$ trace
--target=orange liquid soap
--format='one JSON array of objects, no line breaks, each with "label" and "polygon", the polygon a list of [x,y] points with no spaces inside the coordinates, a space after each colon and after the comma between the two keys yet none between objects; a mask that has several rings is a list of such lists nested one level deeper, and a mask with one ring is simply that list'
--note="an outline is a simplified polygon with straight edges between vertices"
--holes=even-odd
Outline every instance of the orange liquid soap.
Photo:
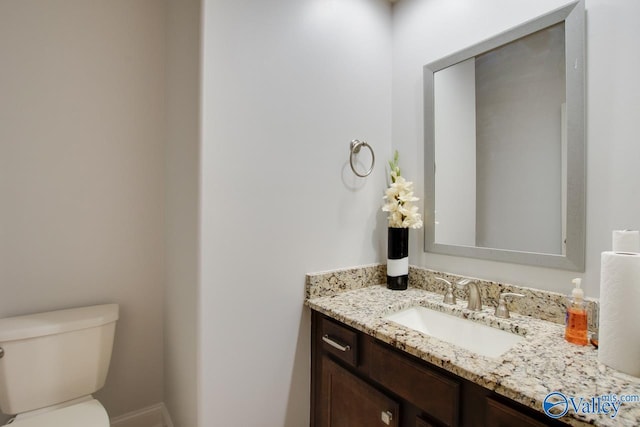
[{"label": "orange liquid soap", "polygon": [[575,287],[572,291],[572,297],[569,301],[569,306],[567,310],[565,336],[566,341],[579,345],[588,345],[588,318],[586,308],[584,301],[584,295],[583,291],[580,287],[581,283],[581,279],[577,278],[572,281],[575,285]]},{"label": "orange liquid soap", "polygon": [[565,334],[565,338],[568,342],[579,345],[588,345],[588,332],[587,313],[584,308],[574,307],[569,307],[567,311],[567,320]]}]

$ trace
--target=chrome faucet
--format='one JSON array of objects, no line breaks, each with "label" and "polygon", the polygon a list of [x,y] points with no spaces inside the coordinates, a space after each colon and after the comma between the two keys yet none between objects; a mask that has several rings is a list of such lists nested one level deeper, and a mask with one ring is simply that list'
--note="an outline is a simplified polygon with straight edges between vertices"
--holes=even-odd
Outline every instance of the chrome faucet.
[{"label": "chrome faucet", "polygon": [[469,279],[464,279],[457,282],[457,287],[468,287],[469,293],[467,309],[475,311],[479,311],[482,309],[482,305],[480,292],[477,283],[472,281]]}]

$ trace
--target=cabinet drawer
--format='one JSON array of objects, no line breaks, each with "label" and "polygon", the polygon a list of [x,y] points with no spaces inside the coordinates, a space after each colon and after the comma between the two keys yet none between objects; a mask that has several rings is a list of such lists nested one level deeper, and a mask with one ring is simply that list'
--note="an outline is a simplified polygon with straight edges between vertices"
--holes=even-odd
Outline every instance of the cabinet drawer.
[{"label": "cabinet drawer", "polygon": [[544,427],[548,425],[532,418],[525,414],[514,409],[491,398],[487,398],[486,417],[486,427],[509,427],[513,426],[524,427]]},{"label": "cabinet drawer", "polygon": [[358,333],[344,326],[327,319],[323,318],[321,322],[321,329],[320,338],[321,346],[324,351],[333,355],[352,366],[357,366],[358,362]]},{"label": "cabinet drawer", "polygon": [[414,362],[379,344],[375,343],[371,346],[370,377],[399,396],[416,406],[447,426],[454,427],[458,425],[460,386],[458,382]]}]

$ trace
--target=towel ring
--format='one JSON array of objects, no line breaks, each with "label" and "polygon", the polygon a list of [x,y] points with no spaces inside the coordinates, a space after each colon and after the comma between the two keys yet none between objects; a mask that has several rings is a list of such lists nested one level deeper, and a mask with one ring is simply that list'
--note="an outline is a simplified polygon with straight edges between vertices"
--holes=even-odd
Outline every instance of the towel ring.
[{"label": "towel ring", "polygon": [[[371,174],[375,163],[375,156],[374,152],[372,148],[366,141],[352,140],[350,143],[350,164],[351,168],[355,175],[359,177],[366,177]],[[368,148],[370,150],[372,159],[370,168],[366,172],[362,174],[357,171],[354,165],[354,154],[358,154],[363,146]]]}]

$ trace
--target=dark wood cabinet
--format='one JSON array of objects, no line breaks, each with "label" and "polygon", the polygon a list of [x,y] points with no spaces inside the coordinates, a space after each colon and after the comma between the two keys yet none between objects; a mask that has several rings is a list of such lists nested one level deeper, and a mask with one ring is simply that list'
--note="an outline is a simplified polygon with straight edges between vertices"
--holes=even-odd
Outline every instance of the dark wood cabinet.
[{"label": "dark wood cabinet", "polygon": [[422,364],[417,363],[390,348],[374,343],[370,347],[371,359],[369,374],[370,378],[398,395],[403,399],[426,412],[446,426],[458,426],[460,382],[438,373]]},{"label": "dark wood cabinet", "polygon": [[491,398],[487,398],[486,427],[510,427],[514,426],[523,427],[544,427],[547,425],[513,408]]},{"label": "dark wood cabinet", "polygon": [[344,427],[365,426],[378,427],[398,427],[399,404],[391,398],[354,375],[334,362],[328,356],[322,356],[322,382],[321,405],[323,409],[320,413],[321,418],[318,426],[327,427]]},{"label": "dark wood cabinet", "polygon": [[533,427],[566,425],[538,412],[498,395],[491,391],[399,350],[312,310],[312,378],[311,427],[387,427]]},{"label": "dark wood cabinet", "polygon": [[415,426],[418,427],[434,427],[433,424],[430,423],[423,419],[417,416]]}]

